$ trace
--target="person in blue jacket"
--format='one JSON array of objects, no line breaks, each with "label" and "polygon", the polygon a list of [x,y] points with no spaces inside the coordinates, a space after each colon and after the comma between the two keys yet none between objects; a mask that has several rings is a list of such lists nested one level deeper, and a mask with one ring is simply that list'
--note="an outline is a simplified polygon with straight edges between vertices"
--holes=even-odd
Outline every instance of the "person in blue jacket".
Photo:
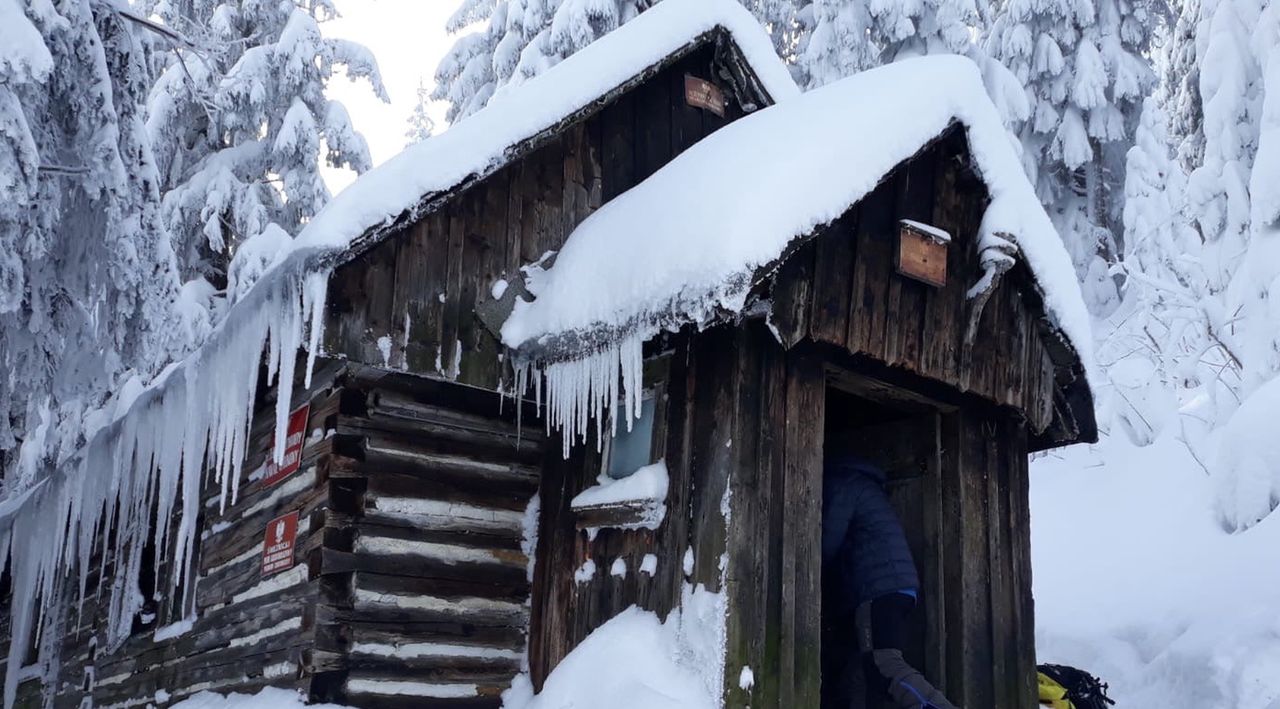
[{"label": "person in blue jacket", "polygon": [[[901,523],[884,489],[885,471],[865,461],[846,455],[827,462],[824,474],[822,537],[822,558],[825,582],[824,602],[831,605],[822,612],[829,621],[826,639],[844,647],[846,653],[858,647],[855,613],[862,604],[869,604],[871,650],[862,654],[868,707],[881,707],[886,697],[901,709],[956,709],[950,702],[904,659],[908,617],[916,604],[920,587],[918,573]],[[852,702],[847,677],[825,678],[844,686],[833,694],[836,706],[847,707]]]}]

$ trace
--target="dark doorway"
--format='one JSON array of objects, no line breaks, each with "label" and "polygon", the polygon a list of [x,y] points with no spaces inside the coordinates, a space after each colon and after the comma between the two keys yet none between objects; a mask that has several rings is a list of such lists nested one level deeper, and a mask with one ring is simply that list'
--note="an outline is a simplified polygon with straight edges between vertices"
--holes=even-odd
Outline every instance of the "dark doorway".
[{"label": "dark doorway", "polygon": [[[938,411],[914,402],[878,401],[860,392],[856,394],[833,386],[827,389],[823,461],[854,458],[874,464],[886,473],[885,490],[902,524],[921,578],[938,560],[927,555],[924,503],[936,478],[938,457]],[[865,686],[861,664],[862,648],[870,648],[870,633],[866,610],[855,614],[848,610],[850,589],[842,588],[841,576],[824,567],[822,597],[822,703],[823,709],[874,709],[865,702]],[[928,637],[923,593],[909,620],[905,657],[922,671],[926,667],[927,643],[941,640]],[[824,487],[831,467],[824,464]]]}]

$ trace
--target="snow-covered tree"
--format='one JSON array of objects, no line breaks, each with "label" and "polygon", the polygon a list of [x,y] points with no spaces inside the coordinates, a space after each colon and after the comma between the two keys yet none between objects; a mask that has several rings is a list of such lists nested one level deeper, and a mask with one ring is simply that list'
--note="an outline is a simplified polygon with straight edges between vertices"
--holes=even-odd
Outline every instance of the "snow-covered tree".
[{"label": "snow-covered tree", "polygon": [[1177,6],[1175,23],[1168,43],[1162,87],[1169,109],[1169,136],[1180,164],[1186,169],[1191,170],[1203,160],[1203,109],[1200,102],[1199,87],[1200,76],[1197,46],[1200,24],[1201,0],[1183,0]]},{"label": "snow-covered tree", "polygon": [[[1179,434],[1215,481],[1217,511],[1225,529],[1236,531],[1251,527],[1280,503],[1279,457],[1269,456],[1270,444],[1257,438],[1254,420],[1280,415],[1280,301],[1271,296],[1280,291],[1280,186],[1280,51],[1280,23],[1274,10],[1257,0],[1207,0],[1184,5],[1169,48],[1169,65],[1184,68],[1164,73],[1169,136],[1160,135],[1160,120],[1144,114],[1137,147],[1129,153],[1124,272],[1129,276],[1118,326],[1100,352],[1119,352],[1109,374],[1118,394],[1134,393],[1137,358],[1154,362],[1149,379],[1159,379],[1177,401],[1163,410],[1178,410]],[[1124,423],[1131,432],[1158,419],[1160,408],[1135,405],[1130,410],[1142,424]]]},{"label": "snow-covered tree", "polygon": [[1176,418],[1176,434],[1199,460],[1209,460],[1207,435],[1236,408],[1241,390],[1242,354],[1220,291],[1216,290],[1205,267],[1205,245],[1182,210],[1185,200],[1187,177],[1176,160],[1163,109],[1155,99],[1146,100],[1133,145],[1127,156],[1124,212],[1125,240],[1121,266],[1125,275],[1124,303],[1111,319],[1120,325],[1109,331],[1099,346],[1099,356],[1107,371],[1115,399],[1109,406],[1119,424],[1136,444],[1152,443]]},{"label": "snow-covered tree", "polygon": [[371,165],[366,142],[354,129],[344,105],[325,96],[324,87],[342,69],[351,79],[366,78],[380,98],[387,99],[373,55],[357,43],[322,36],[319,23],[337,15],[329,0],[272,3],[255,0],[152,0],[148,7],[173,33],[163,70],[151,93],[147,125],[161,169],[165,221],[172,233],[185,279],[204,277],[221,286],[236,246],[275,225],[292,234],[331,197],[320,175],[321,162],[362,172]]},{"label": "snow-covered tree", "polygon": [[[759,19],[772,38],[779,55],[791,63],[798,81],[805,87],[817,86],[899,58],[937,52],[969,53],[974,29],[983,22],[986,0],[739,0]],[[450,102],[447,119],[453,122],[482,108],[499,88],[537,75],[660,1],[656,0],[463,0],[447,25],[451,33],[462,33],[437,69],[434,99]]]},{"label": "snow-covered tree", "polygon": [[431,100],[430,91],[420,79],[416,94],[416,101],[413,109],[407,121],[408,125],[406,136],[408,144],[416,143],[431,137],[435,126],[434,120],[429,115],[428,108]]},{"label": "snow-covered tree", "polygon": [[484,23],[483,29],[462,35],[442,60],[436,72],[437,85],[431,98],[450,102],[447,119],[455,121],[482,108],[500,87],[535,76],[655,4],[659,0],[462,0],[460,7],[449,20],[447,27],[451,33],[461,32],[478,23]]},{"label": "snow-covered tree", "polygon": [[6,451],[5,490],[11,492],[32,484],[55,456],[68,454],[82,443],[88,422],[86,411],[101,403],[117,384],[134,373],[152,374],[174,342],[167,323],[177,288],[173,255],[160,215],[159,180],[144,123],[145,98],[150,82],[145,46],[136,20],[114,4],[75,0],[56,3],[0,0],[0,22],[6,39],[0,45],[0,361],[5,369],[0,381],[0,451]]},{"label": "snow-covered tree", "polygon": [[797,79],[806,87],[819,86],[860,71],[903,58],[938,52],[967,54],[972,42],[972,32],[980,23],[979,4],[972,0],[798,0],[796,12],[800,28],[796,65]]},{"label": "snow-covered tree", "polygon": [[1010,69],[1025,85],[1032,111],[1019,130],[1027,169],[1073,257],[1089,303],[1096,312],[1107,313],[1119,303],[1111,268],[1121,250],[1124,160],[1144,97],[1151,93],[1156,78],[1149,61],[1153,35],[1167,12],[1158,0],[1102,0],[1097,3],[1079,0],[1011,0],[998,7],[985,43],[989,53]]}]

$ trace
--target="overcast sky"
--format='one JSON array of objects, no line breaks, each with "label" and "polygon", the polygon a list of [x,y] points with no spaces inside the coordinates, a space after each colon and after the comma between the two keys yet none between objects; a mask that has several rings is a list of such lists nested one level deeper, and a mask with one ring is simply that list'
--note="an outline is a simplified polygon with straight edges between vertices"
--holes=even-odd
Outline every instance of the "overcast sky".
[{"label": "overcast sky", "polygon": [[[353,83],[340,76],[330,83],[329,95],[346,106],[356,127],[367,139],[375,167],[404,148],[407,121],[416,100],[416,91],[420,78],[430,89],[435,68],[453,40],[445,31],[445,22],[459,4],[454,0],[338,0],[337,6],[343,17],[321,24],[325,35],[355,40],[370,48],[377,59],[391,102],[385,104],[373,94],[365,81]],[[325,176],[330,188],[335,194],[354,179],[354,172],[326,169]],[[432,104],[431,111],[438,132],[444,128],[444,104]]]}]

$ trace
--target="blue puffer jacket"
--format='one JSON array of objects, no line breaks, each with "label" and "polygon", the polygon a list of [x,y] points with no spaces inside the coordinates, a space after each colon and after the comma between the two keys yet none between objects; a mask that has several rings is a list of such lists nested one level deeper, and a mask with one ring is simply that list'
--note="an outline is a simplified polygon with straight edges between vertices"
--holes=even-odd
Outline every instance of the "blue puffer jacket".
[{"label": "blue puffer jacket", "polygon": [[919,589],[919,582],[916,567],[899,519],[884,490],[885,473],[877,467],[858,459],[844,458],[828,462],[824,479],[822,538],[822,554],[824,569],[838,576],[829,579],[839,590],[839,600],[832,600],[845,606],[836,612],[851,612],[864,602],[891,593]]}]

